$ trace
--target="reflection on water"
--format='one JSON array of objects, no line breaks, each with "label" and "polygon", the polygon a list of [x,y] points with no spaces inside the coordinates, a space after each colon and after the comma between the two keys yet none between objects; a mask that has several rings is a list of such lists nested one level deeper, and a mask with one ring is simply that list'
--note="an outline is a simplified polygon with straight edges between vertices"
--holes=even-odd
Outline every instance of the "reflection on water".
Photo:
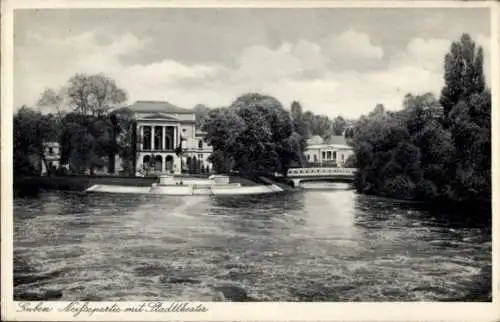
[{"label": "reflection on water", "polygon": [[94,194],[45,192],[34,198],[17,198],[14,205],[15,297],[19,299],[104,300],[161,300],[314,301],[380,301],[487,300],[491,281],[491,230],[487,227],[454,226],[425,211],[377,198],[358,195],[347,189],[314,189],[298,193],[258,196],[216,197],[205,196],[177,197],[142,195]]}]

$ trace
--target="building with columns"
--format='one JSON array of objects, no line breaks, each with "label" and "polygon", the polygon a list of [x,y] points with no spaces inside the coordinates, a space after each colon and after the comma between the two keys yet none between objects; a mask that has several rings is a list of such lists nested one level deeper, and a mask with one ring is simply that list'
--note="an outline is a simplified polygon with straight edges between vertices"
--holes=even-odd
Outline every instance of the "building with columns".
[{"label": "building with columns", "polygon": [[59,168],[60,164],[60,158],[61,154],[60,147],[58,142],[43,142],[43,150],[45,161],[41,159],[41,175],[47,175],[48,171],[47,167],[54,169]]},{"label": "building with columns", "polygon": [[354,152],[352,147],[347,145],[346,141],[344,136],[333,136],[328,142],[319,144],[314,140],[310,140],[304,152],[308,165],[312,167],[344,167],[345,162]]},{"label": "building with columns", "polygon": [[[135,167],[137,172],[181,174],[181,169],[187,172],[209,172],[213,169],[208,159],[213,149],[203,141],[204,134],[196,129],[196,118],[193,111],[175,106],[168,102],[152,101],[138,101],[127,108],[134,113],[136,138],[136,160]],[[176,155],[176,150],[182,143],[182,156]]]}]

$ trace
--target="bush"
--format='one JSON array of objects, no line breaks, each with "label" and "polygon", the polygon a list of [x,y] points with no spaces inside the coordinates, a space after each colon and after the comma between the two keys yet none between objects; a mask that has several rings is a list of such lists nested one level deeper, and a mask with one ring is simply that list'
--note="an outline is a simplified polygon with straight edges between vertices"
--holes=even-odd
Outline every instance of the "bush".
[{"label": "bush", "polygon": [[423,179],[425,180],[420,181],[416,186],[416,191],[415,195],[416,199],[421,200],[436,200],[439,196],[438,188],[436,186],[432,181]]},{"label": "bush", "polygon": [[384,181],[383,188],[383,194],[388,197],[404,199],[413,199],[415,194],[415,185],[411,179],[407,176],[403,175],[400,175],[393,178],[387,179]]}]

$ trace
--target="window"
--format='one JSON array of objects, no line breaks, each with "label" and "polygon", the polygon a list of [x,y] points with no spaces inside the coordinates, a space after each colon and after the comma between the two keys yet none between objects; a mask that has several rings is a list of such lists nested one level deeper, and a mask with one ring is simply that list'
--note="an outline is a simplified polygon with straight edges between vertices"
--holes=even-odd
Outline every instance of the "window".
[{"label": "window", "polygon": [[201,138],[198,142],[198,147],[199,149],[203,149],[203,141]]},{"label": "window", "polygon": [[53,148],[54,147],[49,147],[48,150],[48,154],[51,155],[54,153]]},{"label": "window", "polygon": [[310,156],[311,155],[307,154],[307,160],[310,161]]},{"label": "window", "polygon": [[324,150],[322,153],[322,158],[323,160],[326,159],[326,154]]},{"label": "window", "polygon": [[330,160],[331,160],[332,156],[332,152],[330,151],[328,151],[327,154],[327,159]]},{"label": "window", "polygon": [[199,160],[203,160],[203,154],[198,154],[198,158]]}]

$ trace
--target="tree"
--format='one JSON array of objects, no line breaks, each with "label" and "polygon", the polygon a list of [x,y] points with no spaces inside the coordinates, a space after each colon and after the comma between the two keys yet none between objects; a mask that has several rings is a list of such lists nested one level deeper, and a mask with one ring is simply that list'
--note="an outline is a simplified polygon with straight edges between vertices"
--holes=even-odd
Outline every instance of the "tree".
[{"label": "tree", "polygon": [[345,129],[346,129],[347,123],[343,117],[341,116],[337,116],[334,120],[332,125],[333,129],[333,134],[338,136],[343,134]]},{"label": "tree", "polygon": [[[80,173],[86,172],[87,167],[92,173],[95,166],[101,166],[105,159],[107,160],[109,173],[113,173],[115,169],[115,158],[117,154],[125,158],[126,167],[131,168],[130,163],[131,155],[136,150],[132,145],[131,126],[133,122],[131,112],[124,109],[114,110],[112,109],[126,101],[126,93],[117,86],[114,80],[102,74],[91,75],[80,73],[70,78],[67,84],[57,91],[52,89],[47,89],[42,93],[38,102],[39,106],[47,106],[56,108],[60,130],[60,143],[62,151],[61,162],[64,164],[69,162],[72,169]],[[62,111],[72,111],[66,114]],[[81,141],[85,137],[87,141]]]},{"label": "tree", "polygon": [[389,196],[399,198],[446,202],[475,202],[491,199],[491,93],[485,88],[482,67],[482,48],[476,51],[474,42],[465,34],[459,42],[453,43],[450,52],[445,58],[446,83],[439,102],[430,92],[420,95],[407,94],[403,101],[403,110],[396,112],[386,112],[381,104],[366,116],[361,117],[354,127],[353,142],[358,170],[355,182],[358,191]]},{"label": "tree", "polygon": [[356,156],[357,155],[353,154],[349,156],[344,163],[344,167],[347,168],[357,168],[357,165]]},{"label": "tree", "polygon": [[111,109],[126,101],[127,97],[126,93],[116,85],[114,80],[102,74],[88,75],[83,73],[79,73],[70,78],[67,85],[65,93],[67,97],[69,106],[73,108],[73,110],[81,115],[101,116]]},{"label": "tree", "polygon": [[450,52],[445,56],[444,65],[445,71],[444,75],[445,85],[441,92],[440,102],[443,107],[445,119],[453,108],[461,99],[466,101],[474,94],[481,94],[485,89],[485,84],[483,68],[483,50],[480,46],[476,51],[476,46],[474,42],[468,34],[463,34],[460,41],[451,43]]},{"label": "tree", "polygon": [[291,115],[292,119],[297,120],[301,118],[303,113],[303,109],[301,105],[298,101],[293,101],[291,104]]},{"label": "tree", "polygon": [[254,93],[250,93],[238,97],[229,108],[217,109],[211,112],[206,120],[204,129],[207,133],[206,140],[215,149],[210,161],[224,164],[213,164],[216,169],[223,168],[232,163],[232,168],[246,175],[260,173],[279,172],[286,173],[292,161],[300,161],[301,149],[301,135],[294,131],[293,122],[289,112],[284,109],[280,102],[273,97]]},{"label": "tree", "polygon": [[23,106],[14,114],[13,123],[13,131],[14,136],[13,140],[14,150],[14,172],[20,174],[32,174],[39,173],[39,168],[40,162],[44,163],[46,169],[50,169],[45,158],[44,147],[44,142],[57,142],[60,135],[61,129],[56,117],[52,114],[44,115],[37,111],[29,107]]},{"label": "tree", "polygon": [[[307,141],[309,137],[309,132],[308,127],[304,120],[302,107],[298,101],[293,101],[291,105],[291,115],[293,124],[294,132],[298,135],[295,135],[295,139],[299,142],[300,147],[300,151],[304,151],[307,145]],[[305,158],[301,153],[299,163],[302,168],[306,163]]]},{"label": "tree", "polygon": [[[109,153],[116,153],[121,158],[124,172],[130,174],[134,174],[133,168],[135,169],[137,145],[142,141],[136,130],[136,123],[133,112],[127,108],[123,108],[112,111],[110,115],[110,121],[112,126],[110,127],[112,135],[114,148]],[[112,166],[110,161],[108,168],[108,172],[114,172],[114,160]],[[114,157],[115,154],[107,157]]]},{"label": "tree", "polygon": [[463,34],[459,42],[452,43],[450,51],[445,58],[445,85],[442,90],[440,101],[444,108],[445,120],[445,126],[450,130],[454,147],[456,152],[455,159],[451,166],[450,175],[454,179],[450,186],[451,195],[460,200],[472,200],[491,195],[491,94],[485,84],[483,66],[483,51],[481,47],[477,48],[475,43],[468,34]]},{"label": "tree", "polygon": [[39,101],[38,99],[37,105],[41,107],[48,107],[56,109],[56,114],[61,120],[64,115],[63,111],[65,102],[64,89],[60,89],[58,93],[52,89],[45,89],[40,96]]},{"label": "tree", "polygon": [[196,123],[196,127],[201,129],[203,126],[205,119],[208,115],[210,111],[210,108],[202,104],[197,104],[193,109],[194,114],[195,112]]},{"label": "tree", "polygon": [[332,123],[330,119],[326,116],[322,115],[314,115],[312,122],[312,135],[318,135],[325,139],[325,138],[329,137],[332,133]]}]

